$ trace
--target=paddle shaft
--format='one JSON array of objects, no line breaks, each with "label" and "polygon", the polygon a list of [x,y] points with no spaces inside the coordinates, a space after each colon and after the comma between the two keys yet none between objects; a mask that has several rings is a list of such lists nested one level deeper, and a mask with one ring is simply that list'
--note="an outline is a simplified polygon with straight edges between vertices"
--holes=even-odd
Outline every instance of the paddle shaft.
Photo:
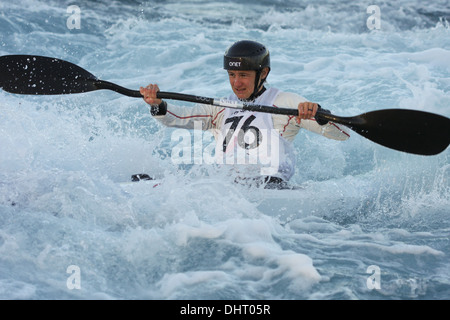
[{"label": "paddle shaft", "polygon": [[[286,115],[298,116],[298,109],[286,108],[281,108],[263,105],[249,104],[237,101],[232,101],[225,99],[218,99],[194,95],[159,91],[157,94],[157,98],[162,99],[176,100],[196,103],[200,103],[229,108],[246,110],[249,111]],[[140,92],[136,90],[131,90],[107,81],[99,80],[94,82],[94,85],[99,89],[108,89],[130,97],[143,98]],[[318,110],[320,117],[327,120],[337,122],[345,122],[347,126],[352,124],[352,119],[343,117],[338,117],[328,113],[324,113]]]},{"label": "paddle shaft", "polygon": [[[232,101],[225,99],[217,99],[194,95],[159,91],[157,94],[157,98],[183,101],[196,103],[200,103],[229,108],[240,109],[251,111],[297,116],[298,114],[298,109],[279,108],[262,105],[256,105]],[[101,80],[93,82],[98,89],[108,89],[130,97],[142,98],[143,97],[139,91],[135,90],[131,90],[117,85],[113,83]]]}]

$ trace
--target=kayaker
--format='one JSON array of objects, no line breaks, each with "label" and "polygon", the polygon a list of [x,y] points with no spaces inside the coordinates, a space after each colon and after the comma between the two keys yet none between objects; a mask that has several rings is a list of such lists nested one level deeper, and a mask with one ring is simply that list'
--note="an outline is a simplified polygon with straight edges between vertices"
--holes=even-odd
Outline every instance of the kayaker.
[{"label": "kayaker", "polygon": [[[152,84],[140,88],[140,92],[143,96],[145,102],[150,105],[150,112],[155,118],[166,126],[190,129],[199,128],[200,121],[202,130],[211,130],[216,140],[215,159],[217,164],[231,164],[239,173],[237,179],[241,181],[251,181],[269,188],[276,188],[285,187],[287,182],[294,175],[296,161],[292,143],[301,128],[320,134],[328,138],[338,140],[345,140],[349,138],[349,134],[334,123],[315,118],[316,113],[320,106],[316,103],[310,102],[298,94],[281,91],[275,88],[266,88],[265,83],[271,69],[269,51],[263,44],[248,40],[244,40],[233,43],[225,52],[223,63],[223,67],[228,73],[229,81],[233,92],[228,98],[229,102],[239,100],[248,103],[286,108],[297,108],[299,112],[298,117],[234,109],[201,104],[190,107],[175,106],[157,98],[158,84]],[[322,109],[325,113],[330,111]]]}]

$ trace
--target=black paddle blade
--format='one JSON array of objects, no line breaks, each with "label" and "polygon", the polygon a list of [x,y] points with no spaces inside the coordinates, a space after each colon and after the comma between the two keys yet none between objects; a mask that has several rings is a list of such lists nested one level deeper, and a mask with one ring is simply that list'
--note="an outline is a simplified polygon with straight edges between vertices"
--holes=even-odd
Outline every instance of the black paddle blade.
[{"label": "black paddle blade", "polygon": [[450,119],[446,117],[432,113],[415,110],[397,109],[387,109],[368,112],[355,117],[348,118],[348,124],[343,123],[359,134],[379,144],[395,150],[421,155],[435,155],[440,153],[446,149],[450,143]]},{"label": "black paddle blade", "polygon": [[7,92],[18,94],[49,95],[78,93],[98,90],[94,83],[98,79],[87,71],[72,63],[54,58],[48,57],[28,55],[7,55],[0,57],[0,87]]}]

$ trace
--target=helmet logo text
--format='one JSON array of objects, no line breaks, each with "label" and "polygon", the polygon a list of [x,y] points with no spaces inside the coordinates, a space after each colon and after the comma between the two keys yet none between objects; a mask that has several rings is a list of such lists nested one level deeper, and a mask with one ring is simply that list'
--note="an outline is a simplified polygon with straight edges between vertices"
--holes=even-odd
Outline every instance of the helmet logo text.
[{"label": "helmet logo text", "polygon": [[229,63],[230,68],[231,67],[239,67],[241,66],[241,62],[231,61]]}]

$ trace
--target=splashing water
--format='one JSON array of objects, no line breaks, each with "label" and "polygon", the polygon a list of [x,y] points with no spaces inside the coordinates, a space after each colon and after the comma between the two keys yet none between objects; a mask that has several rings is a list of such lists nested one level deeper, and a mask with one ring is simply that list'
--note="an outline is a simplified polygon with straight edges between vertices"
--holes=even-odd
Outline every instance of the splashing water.
[{"label": "splashing water", "polygon": [[[347,142],[332,141],[308,132],[300,132],[294,143],[297,156],[296,172],[292,182],[303,187],[299,190],[273,191],[247,188],[233,183],[219,169],[205,165],[178,166],[171,161],[173,129],[163,127],[151,117],[144,102],[107,91],[64,96],[19,96],[0,91],[0,299],[409,299],[450,299],[449,236],[450,178],[449,151],[428,158],[389,150],[353,133]],[[448,20],[450,13],[446,0],[423,4],[419,1],[380,2],[379,17],[367,12],[367,4],[350,1],[317,1],[312,4],[302,1],[171,1],[77,1],[79,12],[66,10],[72,2],[26,0],[0,4],[0,54],[32,54],[50,56],[74,62],[102,79],[133,89],[156,82],[162,90],[214,97],[227,96],[230,89],[220,61],[226,48],[236,40],[253,39],[268,45],[273,63],[268,85],[300,94],[339,115],[349,116],[384,108],[416,109],[450,116],[450,42]],[[120,185],[142,171],[164,181],[156,187],[146,183]],[[379,19],[379,29],[369,30],[368,18]],[[79,270],[79,287],[73,286],[72,270]],[[379,290],[370,285],[372,280],[379,284]],[[204,132],[202,140],[211,140]]]}]

